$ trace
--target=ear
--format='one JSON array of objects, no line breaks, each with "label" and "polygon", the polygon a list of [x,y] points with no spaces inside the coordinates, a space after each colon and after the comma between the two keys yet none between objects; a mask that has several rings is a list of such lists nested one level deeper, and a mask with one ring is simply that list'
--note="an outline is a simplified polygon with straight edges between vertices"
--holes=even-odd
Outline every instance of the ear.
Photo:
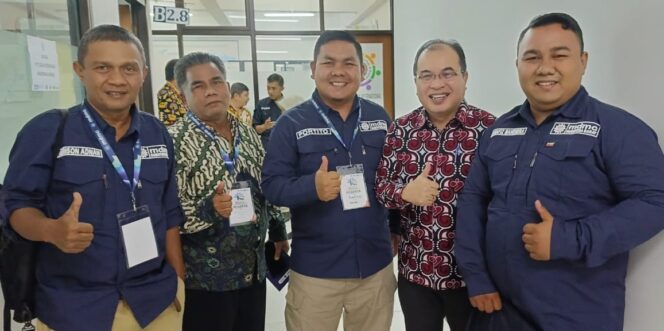
[{"label": "ear", "polygon": [[180,92],[180,96],[181,96],[184,103],[186,105],[188,104],[186,94],[182,89]]},{"label": "ear", "polygon": [[149,68],[146,64],[146,66],[144,66],[143,75],[143,79],[144,81],[147,77],[149,72]]},{"label": "ear", "polygon": [[462,77],[465,83],[467,83],[469,77],[469,73],[470,72],[466,71],[462,74]]},{"label": "ear", "polygon": [[581,59],[583,70],[583,74],[585,74],[585,71],[587,67],[588,58],[589,56],[588,52],[584,51],[581,55]]},{"label": "ear", "polygon": [[316,68],[316,63],[315,61],[311,61],[310,64],[311,74],[310,78],[311,77],[313,80],[315,72]]},{"label": "ear", "polygon": [[79,78],[79,80],[83,81],[83,76],[84,68],[82,64],[81,65],[78,61],[74,61],[76,62],[73,62],[72,66],[75,73]]},{"label": "ear", "polygon": [[361,61],[361,77],[364,77],[367,71],[367,67],[364,62],[365,61]]}]

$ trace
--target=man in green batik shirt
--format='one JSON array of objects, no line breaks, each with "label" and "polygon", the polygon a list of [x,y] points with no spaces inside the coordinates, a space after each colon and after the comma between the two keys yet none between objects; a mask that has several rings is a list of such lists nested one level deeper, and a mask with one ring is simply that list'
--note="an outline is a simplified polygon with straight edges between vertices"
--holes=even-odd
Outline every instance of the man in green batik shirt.
[{"label": "man in green batik shirt", "polygon": [[[174,140],[176,163],[176,174],[181,202],[186,216],[182,239],[186,271],[186,308],[183,330],[264,330],[266,286],[265,238],[269,226],[269,235],[275,246],[275,259],[284,251],[289,249],[283,217],[279,209],[266,202],[259,186],[264,154],[260,138],[253,129],[240,122],[227,112],[230,98],[224,65],[218,57],[207,53],[191,53],[179,60],[175,68],[176,81],[191,111],[183,118],[168,129]],[[236,202],[253,202],[253,210],[248,203],[243,210]]]}]

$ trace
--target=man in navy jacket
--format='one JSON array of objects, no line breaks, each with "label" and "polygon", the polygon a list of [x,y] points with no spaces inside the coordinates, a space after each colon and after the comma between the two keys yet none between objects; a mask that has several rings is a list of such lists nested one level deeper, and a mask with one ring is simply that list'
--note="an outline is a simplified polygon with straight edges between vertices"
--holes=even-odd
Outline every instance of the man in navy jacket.
[{"label": "man in navy jacket", "polygon": [[567,14],[552,13],[536,17],[521,34],[518,45],[517,67],[521,86],[527,98],[526,102],[499,118],[492,128],[484,132],[470,174],[459,202],[456,252],[462,273],[467,283],[471,304],[481,311],[489,313],[500,309],[503,300],[509,301],[541,330],[622,330],[625,298],[625,278],[629,251],[658,233],[664,226],[664,157],[653,130],[640,120],[625,111],[592,98],[580,84],[589,57],[583,49],[582,34],[577,22]]},{"label": "man in navy jacket", "polygon": [[266,198],[274,204],[289,207],[292,213],[292,225],[293,235],[290,283],[287,296],[286,321],[288,330],[336,330],[343,311],[345,330],[388,330],[391,324],[394,293],[396,282],[391,262],[392,256],[387,211],[377,202],[374,192],[374,180],[386,133],[390,121],[383,108],[356,95],[364,69],[360,45],[349,33],[338,31],[327,31],[321,35],[316,44],[311,68],[316,87],[311,99],[293,108],[282,116],[273,130],[264,163],[262,187]]}]

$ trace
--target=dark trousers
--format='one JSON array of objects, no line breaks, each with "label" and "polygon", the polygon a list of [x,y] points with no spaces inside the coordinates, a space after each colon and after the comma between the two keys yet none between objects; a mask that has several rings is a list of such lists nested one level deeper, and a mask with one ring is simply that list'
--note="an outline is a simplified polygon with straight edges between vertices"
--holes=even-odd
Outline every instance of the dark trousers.
[{"label": "dark trousers", "polygon": [[186,290],[185,307],[183,322],[183,331],[265,331],[266,285],[264,281],[242,289],[220,292],[214,292],[202,290]]},{"label": "dark trousers", "polygon": [[472,307],[470,304],[466,288],[441,290],[435,290],[412,283],[399,275],[398,280],[398,293],[405,321],[406,330],[411,331],[442,331],[444,318],[446,318],[451,331],[463,331],[467,323]]}]

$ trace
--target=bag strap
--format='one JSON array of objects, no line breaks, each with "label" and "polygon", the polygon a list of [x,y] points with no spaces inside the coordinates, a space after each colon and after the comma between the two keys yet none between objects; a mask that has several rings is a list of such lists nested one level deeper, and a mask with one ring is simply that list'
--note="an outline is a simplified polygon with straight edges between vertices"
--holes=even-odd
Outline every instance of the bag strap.
[{"label": "bag strap", "polygon": [[[70,110],[74,108],[74,107],[67,109],[58,109],[58,113],[60,114],[60,120],[56,134],[54,142],[51,148],[52,156],[52,165],[53,167],[57,159],[57,155],[62,145],[62,140],[64,131],[64,127]],[[11,311],[7,303],[5,301],[3,311],[3,331],[11,331]],[[30,322],[27,322],[23,329],[29,328],[32,326]]]}]

